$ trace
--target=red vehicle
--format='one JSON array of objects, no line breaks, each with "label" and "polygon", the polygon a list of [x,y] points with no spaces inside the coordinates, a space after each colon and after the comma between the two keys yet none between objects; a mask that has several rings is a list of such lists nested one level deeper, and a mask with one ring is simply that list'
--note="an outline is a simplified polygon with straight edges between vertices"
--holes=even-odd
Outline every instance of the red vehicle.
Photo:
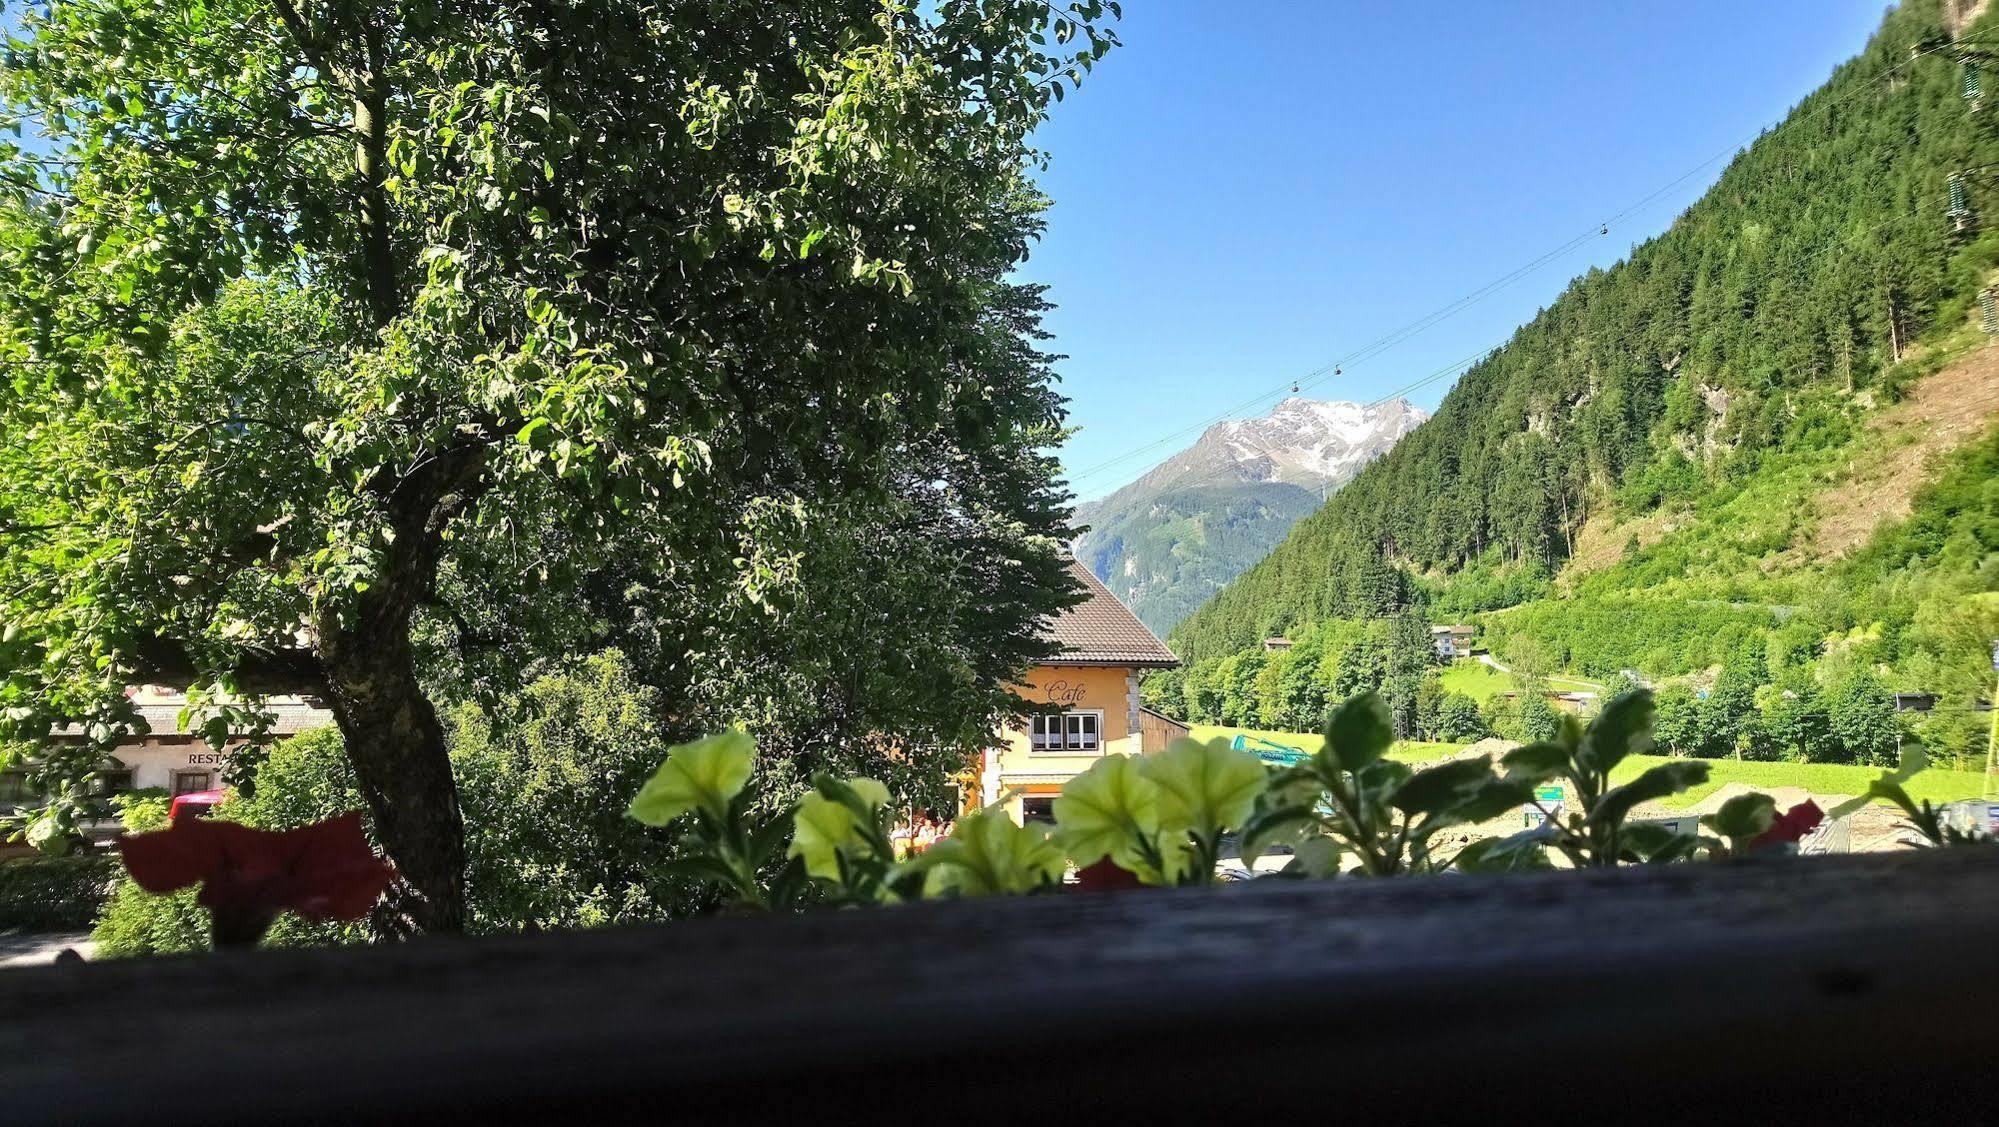
[{"label": "red vehicle", "polygon": [[170,818],[177,820],[183,816],[192,817],[205,817],[211,814],[215,806],[223,801],[228,795],[227,787],[206,790],[192,791],[178,795],[173,798],[170,809]]}]

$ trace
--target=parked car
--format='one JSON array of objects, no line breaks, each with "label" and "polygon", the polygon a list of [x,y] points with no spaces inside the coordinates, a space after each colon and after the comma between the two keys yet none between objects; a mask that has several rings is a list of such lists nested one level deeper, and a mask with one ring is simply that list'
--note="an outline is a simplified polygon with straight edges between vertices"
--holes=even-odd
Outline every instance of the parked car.
[{"label": "parked car", "polygon": [[227,787],[187,792],[173,797],[170,808],[170,818],[177,820],[184,816],[191,817],[206,817],[213,813],[214,807],[222,802],[228,795]]}]

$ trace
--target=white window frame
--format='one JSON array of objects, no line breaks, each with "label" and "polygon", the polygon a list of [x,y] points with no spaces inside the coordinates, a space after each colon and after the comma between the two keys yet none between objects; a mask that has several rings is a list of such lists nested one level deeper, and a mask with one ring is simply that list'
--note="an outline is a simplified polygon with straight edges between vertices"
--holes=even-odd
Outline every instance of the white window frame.
[{"label": "white window frame", "polygon": [[[1030,751],[1035,754],[1061,755],[1098,754],[1102,752],[1105,741],[1104,727],[1105,711],[1100,709],[1079,709],[1045,713],[1037,712],[1030,716],[1029,733]],[[1085,720],[1089,721],[1090,733],[1086,736],[1082,730]]]}]

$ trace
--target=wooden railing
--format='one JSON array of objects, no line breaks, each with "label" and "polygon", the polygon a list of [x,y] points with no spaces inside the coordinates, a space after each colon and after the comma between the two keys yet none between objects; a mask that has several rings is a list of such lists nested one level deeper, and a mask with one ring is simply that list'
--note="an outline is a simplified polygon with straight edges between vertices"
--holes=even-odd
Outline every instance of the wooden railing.
[{"label": "wooden railing", "polygon": [[1208,890],[1081,894],[481,940],[428,940],[399,946],[61,965],[0,973],[0,1122],[374,1120],[585,1122],[610,1113],[642,1122],[744,1122],[778,1111],[860,1123],[1210,1118],[1235,1123],[1433,1122],[1700,1123],[1831,1115],[1831,1122],[1892,1123],[1949,1113],[1990,1122],[1999,1072],[1999,847],[1934,852],[1532,876],[1306,884],[1268,881]]}]

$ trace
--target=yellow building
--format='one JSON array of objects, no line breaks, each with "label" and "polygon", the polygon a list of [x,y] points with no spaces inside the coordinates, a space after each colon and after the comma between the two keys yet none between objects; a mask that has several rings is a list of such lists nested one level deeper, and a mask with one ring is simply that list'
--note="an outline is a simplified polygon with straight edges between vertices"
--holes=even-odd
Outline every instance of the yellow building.
[{"label": "yellow building", "polygon": [[998,745],[985,751],[979,778],[978,806],[1002,805],[1016,821],[1052,819],[1051,804],[1060,787],[1106,754],[1132,754],[1156,751],[1185,727],[1141,708],[1137,679],[1143,671],[1178,666],[1178,660],[1085,566],[1071,560],[1070,571],[1085,595],[1084,602],[1057,615],[1048,625],[1046,638],[1060,647],[1057,657],[1033,670],[1016,690],[1028,703],[1030,714],[1001,733]]}]

